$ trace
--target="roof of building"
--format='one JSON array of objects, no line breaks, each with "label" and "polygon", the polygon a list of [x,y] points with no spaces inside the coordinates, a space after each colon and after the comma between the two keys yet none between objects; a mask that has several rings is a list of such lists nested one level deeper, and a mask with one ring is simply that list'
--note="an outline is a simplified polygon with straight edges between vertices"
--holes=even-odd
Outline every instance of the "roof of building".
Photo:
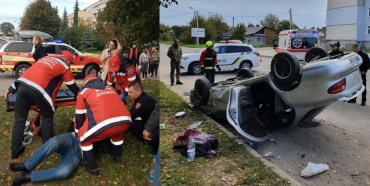
[{"label": "roof of building", "polygon": [[[268,27],[260,26],[262,27],[246,27],[247,32],[246,35],[246,36],[249,35],[257,34],[257,33],[265,28],[270,28],[268,29],[276,30]],[[226,36],[230,36],[234,30],[234,28],[231,28],[231,29],[223,34]]]}]

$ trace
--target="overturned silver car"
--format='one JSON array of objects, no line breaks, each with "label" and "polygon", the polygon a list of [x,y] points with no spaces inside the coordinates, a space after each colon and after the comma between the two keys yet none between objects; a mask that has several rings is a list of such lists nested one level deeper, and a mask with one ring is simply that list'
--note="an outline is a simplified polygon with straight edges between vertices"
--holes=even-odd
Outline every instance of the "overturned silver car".
[{"label": "overturned silver car", "polygon": [[327,107],[336,101],[347,101],[359,95],[364,89],[359,71],[359,67],[362,62],[362,58],[355,53],[346,53],[343,55],[331,56],[322,48],[315,47],[309,50],[306,54],[304,63],[300,64],[296,56],[288,52],[282,52],[275,55],[271,63],[271,72],[264,74],[255,76],[251,70],[247,69],[243,69],[239,71],[237,77],[228,79],[211,85],[207,79],[201,78],[196,80],[194,88],[190,92],[190,99],[193,105],[200,107],[206,114],[213,115],[225,119],[242,135],[250,140],[260,142],[270,138],[270,129],[277,128],[285,128],[296,124],[308,122],[320,113]]}]

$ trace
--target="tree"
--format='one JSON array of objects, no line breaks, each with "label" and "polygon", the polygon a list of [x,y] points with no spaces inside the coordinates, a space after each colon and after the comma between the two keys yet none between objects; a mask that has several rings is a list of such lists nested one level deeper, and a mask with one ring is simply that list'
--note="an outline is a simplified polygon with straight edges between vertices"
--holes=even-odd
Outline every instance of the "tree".
[{"label": "tree", "polygon": [[240,23],[238,24],[237,24],[231,36],[231,39],[240,40],[244,42],[245,40],[246,33],[247,33],[245,24],[244,23]]},{"label": "tree", "polygon": [[73,47],[77,48],[77,49],[81,50],[83,49],[81,40],[84,38],[84,33],[86,29],[87,28],[76,26],[74,27],[68,27],[60,32],[60,34],[59,34],[63,41],[63,42],[68,43],[73,43]]},{"label": "tree", "polygon": [[26,8],[23,16],[21,19],[20,29],[23,30],[36,30],[44,32],[49,34],[53,36],[57,36],[61,26],[61,20],[59,16],[58,15],[58,11],[57,7],[52,7],[50,1],[44,0],[38,0],[31,2]]},{"label": "tree", "polygon": [[266,15],[261,22],[260,22],[262,26],[268,27],[271,28],[276,29],[279,23],[279,19],[278,16],[274,15],[270,13]]},{"label": "tree", "polygon": [[166,7],[164,8],[168,8],[168,5],[169,7],[172,3],[176,3],[177,6],[178,4],[177,0],[160,0],[159,2],[161,6]]},{"label": "tree", "polygon": [[[284,30],[289,30],[290,28],[290,21],[288,20],[283,20],[281,21],[280,21],[276,29],[277,31],[277,33],[279,33]],[[293,22],[293,28],[291,29],[299,29],[299,27],[295,24]]]},{"label": "tree", "polygon": [[78,25],[78,13],[79,9],[78,4],[78,0],[76,0],[76,2],[74,8],[74,12],[73,23],[73,27],[79,26]]},{"label": "tree", "polygon": [[[94,31],[95,35],[103,41],[106,42],[114,37],[116,37],[120,40],[121,44],[125,45],[125,43],[130,44],[134,42],[138,42],[138,44],[143,44],[154,41],[158,41],[159,19],[159,10],[158,1],[138,0],[111,0],[107,2],[104,11],[99,14],[97,20],[95,32]],[[107,26],[115,29],[113,30],[107,30]],[[109,38],[108,40],[107,35]]]},{"label": "tree", "polygon": [[61,30],[63,30],[68,27],[67,17],[67,13],[66,8],[64,8],[63,19],[62,23]]},{"label": "tree", "polygon": [[12,23],[8,22],[2,22],[4,23],[0,24],[0,28],[1,32],[3,32],[4,35],[8,35],[8,33],[13,31],[14,29],[14,25]]},{"label": "tree", "polygon": [[87,28],[84,33],[84,35],[82,41],[82,46],[84,51],[93,51],[97,49],[94,46],[95,41],[94,37],[91,32],[89,28]]},{"label": "tree", "polygon": [[309,29],[311,30],[315,30],[315,27],[313,26]]},{"label": "tree", "polygon": [[174,38],[179,38],[184,31],[186,30],[186,26],[181,26],[175,25],[171,27],[172,30],[174,34]]},{"label": "tree", "polygon": [[254,27],[256,26],[252,23],[249,23],[247,27]]},{"label": "tree", "polygon": [[165,24],[160,24],[160,41],[170,41],[171,39],[170,35],[169,34],[170,29],[169,27],[164,25]]}]

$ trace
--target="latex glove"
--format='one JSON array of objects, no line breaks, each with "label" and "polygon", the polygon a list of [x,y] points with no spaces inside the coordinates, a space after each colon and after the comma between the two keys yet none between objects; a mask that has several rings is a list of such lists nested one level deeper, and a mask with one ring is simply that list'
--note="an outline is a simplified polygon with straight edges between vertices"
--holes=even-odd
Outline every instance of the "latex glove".
[{"label": "latex glove", "polygon": [[221,69],[219,65],[217,65],[218,70],[221,71]]},{"label": "latex glove", "polygon": [[120,94],[120,98],[123,100],[125,100],[125,96],[126,97],[124,94]]}]

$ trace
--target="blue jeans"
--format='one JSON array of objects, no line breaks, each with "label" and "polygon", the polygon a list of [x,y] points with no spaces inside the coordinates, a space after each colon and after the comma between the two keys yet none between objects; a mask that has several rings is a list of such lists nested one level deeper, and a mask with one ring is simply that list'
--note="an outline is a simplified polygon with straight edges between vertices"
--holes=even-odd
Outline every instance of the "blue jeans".
[{"label": "blue jeans", "polygon": [[[51,138],[36,151],[33,156],[28,159],[25,163],[26,168],[31,171],[31,182],[34,183],[51,180],[63,179],[70,175],[78,166],[80,162],[81,158],[81,151],[80,146],[75,137],[71,133],[62,134]],[[48,157],[55,152],[59,153],[59,166],[51,169],[39,171],[34,171],[35,168]]]}]

